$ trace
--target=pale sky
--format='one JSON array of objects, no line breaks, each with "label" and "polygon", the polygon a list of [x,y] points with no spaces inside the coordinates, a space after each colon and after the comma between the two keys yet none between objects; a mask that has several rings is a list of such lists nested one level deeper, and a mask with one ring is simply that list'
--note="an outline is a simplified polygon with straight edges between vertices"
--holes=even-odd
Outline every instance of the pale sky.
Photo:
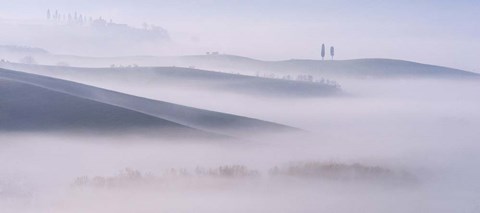
[{"label": "pale sky", "polygon": [[145,22],[161,26],[170,32],[174,41],[182,45],[186,54],[202,53],[206,51],[217,51],[268,60],[278,60],[294,58],[319,58],[319,49],[323,42],[328,46],[335,45],[338,59],[367,58],[394,58],[453,67],[480,72],[480,0],[404,0],[400,1],[374,0],[355,1],[337,0],[254,0],[102,0],[83,0],[71,1],[49,0],[0,0],[0,19],[43,19],[47,9],[57,9],[68,12],[75,12],[95,16],[102,16],[115,21],[137,26]]}]

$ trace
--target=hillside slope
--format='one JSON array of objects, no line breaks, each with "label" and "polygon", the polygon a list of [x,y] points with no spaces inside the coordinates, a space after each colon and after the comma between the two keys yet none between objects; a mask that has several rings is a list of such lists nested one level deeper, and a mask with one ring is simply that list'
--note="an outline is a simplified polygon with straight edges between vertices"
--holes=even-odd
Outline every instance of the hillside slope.
[{"label": "hillside slope", "polygon": [[117,57],[105,57],[101,58],[65,55],[44,54],[38,56],[40,63],[47,64],[56,64],[60,62],[80,67],[108,67],[113,64],[125,66],[135,64],[142,66],[168,66],[195,67],[199,69],[227,72],[235,72],[247,74],[252,74],[256,72],[265,73],[274,73],[279,75],[290,74],[309,74],[321,77],[332,78],[338,77],[357,78],[473,78],[478,78],[480,74],[453,68],[444,67],[401,60],[387,59],[364,59],[324,61],[320,60],[299,60],[295,59],[283,61],[265,61],[244,57],[232,55],[204,55],[182,56],[167,56],[163,57],[145,56]]},{"label": "hillside slope", "polygon": [[102,132],[106,133],[111,132],[138,131],[161,131],[164,136],[174,136],[179,133],[185,137],[192,136],[207,136],[209,134],[169,121],[135,111],[78,97],[22,82],[0,77],[0,131],[18,131],[22,132],[33,131],[73,131],[80,132],[85,131],[92,132]]},{"label": "hillside slope", "polygon": [[314,73],[318,72],[324,75],[329,76],[370,78],[443,78],[478,78],[480,75],[475,73],[462,70],[438,66],[418,63],[414,62],[388,59],[358,59],[354,60],[330,61],[302,60],[292,60],[280,62],[276,65],[278,70],[286,71],[295,69],[307,73]]},{"label": "hillside slope", "polygon": [[21,82],[59,92],[81,98],[124,108],[182,125],[214,133],[238,136],[244,135],[244,133],[260,132],[295,131],[298,129],[274,123],[245,117],[193,108],[166,102],[153,100],[134,96],[94,87],[69,81],[25,73],[0,69],[0,78],[7,80]]},{"label": "hillside slope", "polygon": [[214,91],[231,92],[255,96],[292,97],[318,97],[340,95],[342,90],[336,85],[329,84],[318,82],[312,82],[296,80],[289,80],[250,76],[186,68],[174,67],[153,67],[119,68],[82,68],[51,66],[31,65],[7,63],[3,67],[15,70],[54,77],[78,82],[89,83],[93,79],[102,79],[106,82],[136,84],[140,84],[144,87],[149,85],[154,86],[166,85],[185,89],[185,85],[197,88],[210,89]]},{"label": "hillside slope", "polygon": [[414,62],[400,60],[386,59],[365,59],[324,61],[320,60],[301,60],[295,59],[283,61],[263,61],[243,57],[227,55],[209,56],[184,56],[176,58],[176,62],[182,65],[196,66],[208,69],[221,70],[236,72],[252,72],[252,71],[264,73],[289,74],[307,74],[332,78],[344,77],[351,78],[480,78],[479,74],[458,69],[418,63]]}]

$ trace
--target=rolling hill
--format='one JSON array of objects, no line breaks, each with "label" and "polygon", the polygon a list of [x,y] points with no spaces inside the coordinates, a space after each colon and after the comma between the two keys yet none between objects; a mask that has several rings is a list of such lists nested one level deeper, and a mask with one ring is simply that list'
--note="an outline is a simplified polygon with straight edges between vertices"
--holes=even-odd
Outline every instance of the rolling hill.
[{"label": "rolling hill", "polygon": [[[291,75],[300,74],[305,74],[335,79],[340,78],[479,78],[480,74],[457,69],[413,62],[400,60],[386,59],[365,59],[324,61],[318,60],[303,60],[295,59],[283,61],[262,61],[244,57],[227,55],[207,55],[203,56],[184,56],[171,59],[172,63],[177,63],[181,65],[196,66],[208,69],[229,71],[234,72],[249,72],[272,73],[280,75],[291,74]],[[164,59],[164,61],[169,61],[169,59]]]},{"label": "rolling hill", "polygon": [[242,136],[246,133],[259,132],[296,131],[297,129],[275,123],[234,115],[210,111],[159,101],[143,98],[94,87],[69,81],[15,71],[0,69],[0,75],[2,92],[0,96],[3,104],[0,111],[2,123],[0,129],[5,130],[33,130],[37,129],[76,128],[130,129],[140,127],[189,129],[187,132],[210,132],[221,135]]},{"label": "rolling hill", "polygon": [[264,61],[240,56],[219,54],[215,55],[168,56],[157,57],[153,56],[98,57],[93,57],[66,55],[59,55],[49,53],[45,54],[33,54],[41,64],[66,64],[78,67],[108,67],[112,65],[121,66],[126,66],[136,64],[142,66],[159,67],[194,67],[198,69],[215,71],[239,73],[251,75],[255,73],[283,75],[298,75],[305,74],[334,79],[341,78],[458,78],[478,78],[480,74],[463,70],[408,61],[401,60],[377,58],[367,59],[339,60],[307,60],[295,59],[280,61]]},{"label": "rolling hill", "polygon": [[105,82],[123,83],[130,84],[139,84],[145,87],[149,85],[157,86],[162,85],[167,85],[173,87],[183,87],[187,85],[196,89],[201,88],[216,91],[231,92],[257,96],[290,97],[319,97],[339,95],[342,93],[340,88],[336,85],[329,84],[318,82],[314,82],[295,80],[277,79],[265,77],[258,77],[226,73],[208,71],[189,68],[173,67],[142,67],[120,68],[83,68],[52,66],[31,65],[8,63],[4,67],[11,69],[79,82],[88,83],[93,79],[101,79]]},{"label": "rolling hill", "polygon": [[20,81],[8,80],[4,78],[0,78],[0,89],[2,92],[0,96],[0,131],[98,131],[115,131],[155,129],[167,129],[170,131],[177,131],[194,133],[198,131],[191,128],[128,109],[110,105],[91,100],[80,98],[67,94],[47,89]]},{"label": "rolling hill", "polygon": [[280,62],[274,66],[278,66],[271,69],[286,71],[295,69],[307,73],[314,73],[318,72],[322,75],[336,77],[372,78],[466,78],[480,78],[479,74],[462,70],[451,68],[406,61],[401,60],[383,59],[358,59],[354,60],[330,61],[304,60],[292,60]]}]

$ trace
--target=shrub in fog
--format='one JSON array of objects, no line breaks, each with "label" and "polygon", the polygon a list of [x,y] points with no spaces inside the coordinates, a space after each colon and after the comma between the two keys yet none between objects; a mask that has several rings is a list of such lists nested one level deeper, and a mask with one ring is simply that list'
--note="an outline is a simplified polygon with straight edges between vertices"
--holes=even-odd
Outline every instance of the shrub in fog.
[{"label": "shrub in fog", "polygon": [[160,175],[144,174],[137,170],[127,168],[123,170],[115,176],[106,177],[98,176],[91,178],[85,176],[79,177],[74,181],[73,186],[84,187],[105,188],[135,186],[178,187],[190,186],[215,187],[225,183],[229,184],[240,183],[245,180],[262,180],[267,182],[261,182],[266,185],[271,178],[282,177],[307,178],[311,180],[324,180],[347,181],[355,182],[362,181],[369,181],[373,183],[399,183],[416,182],[415,178],[411,175],[405,172],[397,172],[390,169],[376,166],[368,166],[360,164],[325,163],[319,162],[302,162],[281,166],[276,166],[269,170],[269,175],[267,179],[255,179],[261,176],[259,171],[250,169],[242,165],[227,165],[211,168],[207,168],[197,167],[192,173],[186,169],[178,169],[172,168],[165,171]]},{"label": "shrub in fog", "polygon": [[299,163],[296,163],[281,167],[275,167],[270,170],[269,174],[273,176],[284,176],[306,178],[349,181],[368,180],[406,181],[415,181],[414,177],[408,173],[404,172],[396,172],[387,168],[376,166],[368,166],[356,163],[356,164],[326,163],[318,162],[303,162]]},{"label": "shrub in fog", "polygon": [[205,168],[197,167],[193,173],[185,169],[178,169],[172,168],[167,170],[160,175],[146,174],[141,173],[140,171],[128,168],[120,171],[117,175],[108,177],[98,176],[91,178],[85,176],[77,177],[71,186],[78,187],[89,187],[102,188],[121,187],[135,185],[149,184],[166,186],[174,183],[196,179],[200,180],[207,179],[218,180],[219,178],[224,179],[233,179],[257,177],[261,174],[258,171],[249,169],[247,167],[240,165],[227,165],[214,168]]},{"label": "shrub in fog", "polygon": [[211,169],[207,169],[197,168],[195,171],[196,175],[207,176],[217,177],[228,178],[232,178],[253,177],[261,175],[258,171],[249,169],[245,166],[241,165],[228,165],[226,166],[222,166],[215,168]]},{"label": "shrub in fog", "polygon": [[109,177],[97,176],[90,178],[86,176],[77,177],[73,183],[72,186],[83,187],[87,186],[98,187],[112,187],[119,186],[130,185],[134,183],[141,183],[146,181],[149,179],[149,175],[144,175],[137,170],[127,168],[120,171],[118,175]]}]

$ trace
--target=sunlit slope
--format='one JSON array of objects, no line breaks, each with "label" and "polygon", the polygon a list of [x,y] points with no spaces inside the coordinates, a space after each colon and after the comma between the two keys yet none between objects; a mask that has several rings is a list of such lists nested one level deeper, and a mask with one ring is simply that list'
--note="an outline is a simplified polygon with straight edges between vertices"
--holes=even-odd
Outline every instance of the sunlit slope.
[{"label": "sunlit slope", "polygon": [[292,80],[276,79],[265,77],[258,77],[202,70],[189,68],[171,67],[147,67],[125,68],[84,68],[32,65],[16,64],[10,64],[3,66],[16,70],[70,80],[80,82],[91,82],[92,79],[102,79],[106,82],[136,84],[159,86],[165,85],[182,88],[191,87],[206,89],[210,89],[215,91],[230,92],[256,96],[289,97],[319,97],[340,95],[342,90],[334,85],[323,83]]},{"label": "sunlit slope", "polygon": [[274,132],[295,131],[296,129],[282,125],[250,118],[205,110],[184,106],[166,102],[153,100],[134,96],[94,87],[69,81],[31,74],[0,69],[0,78],[12,81],[21,82],[77,97],[134,111],[172,122],[182,125],[210,132],[237,136],[244,133],[273,131]]}]

